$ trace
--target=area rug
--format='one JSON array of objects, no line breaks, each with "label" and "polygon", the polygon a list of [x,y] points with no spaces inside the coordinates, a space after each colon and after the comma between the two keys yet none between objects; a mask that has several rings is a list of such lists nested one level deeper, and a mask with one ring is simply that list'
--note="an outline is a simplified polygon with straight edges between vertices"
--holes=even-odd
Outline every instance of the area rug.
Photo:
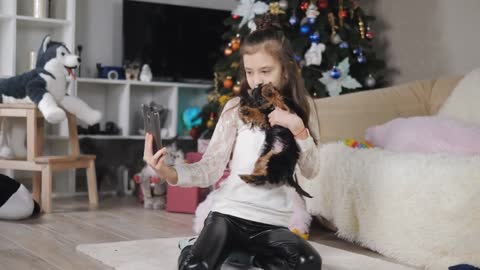
[{"label": "area rug", "polygon": [[[77,251],[81,252],[117,270],[172,270],[177,269],[177,259],[179,254],[179,250],[177,246],[178,242],[181,238],[163,238],[157,239],[115,242],[95,244],[84,244],[77,246]],[[377,269],[402,270],[414,269],[406,266],[396,264],[379,259],[330,247],[316,243],[310,242],[321,255],[323,260],[324,270],[364,270],[366,269],[373,270]]]}]

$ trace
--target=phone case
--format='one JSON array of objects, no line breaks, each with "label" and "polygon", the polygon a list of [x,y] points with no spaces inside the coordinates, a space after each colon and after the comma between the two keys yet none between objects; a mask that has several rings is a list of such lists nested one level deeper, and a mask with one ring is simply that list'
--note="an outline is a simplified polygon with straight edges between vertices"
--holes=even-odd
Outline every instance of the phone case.
[{"label": "phone case", "polygon": [[142,104],[142,108],[144,119],[144,124],[145,132],[148,133],[152,134],[154,139],[152,147],[153,147],[153,153],[155,153],[163,147],[162,143],[161,134],[161,123],[160,112],[155,109],[154,107],[144,104]]}]

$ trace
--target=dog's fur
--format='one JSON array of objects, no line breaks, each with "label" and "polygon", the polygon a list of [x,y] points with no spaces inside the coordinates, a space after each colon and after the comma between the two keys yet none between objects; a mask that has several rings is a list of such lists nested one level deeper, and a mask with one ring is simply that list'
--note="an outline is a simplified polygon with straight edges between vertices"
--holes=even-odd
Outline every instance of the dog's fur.
[{"label": "dog's fur", "polygon": [[264,130],[266,135],[265,141],[261,155],[256,162],[253,173],[249,175],[239,175],[244,182],[261,185],[267,182],[274,184],[287,184],[295,188],[298,193],[303,196],[312,197],[301,188],[294,177],[296,164],[300,154],[300,149],[295,140],[294,136],[289,129],[278,125],[271,127],[267,115],[277,107],[284,110],[291,111],[295,111],[295,104],[289,99],[282,97],[277,89],[270,83],[265,85],[254,88],[250,94],[243,95],[241,98],[241,106],[239,110],[240,118],[244,123],[252,127],[257,126]]}]

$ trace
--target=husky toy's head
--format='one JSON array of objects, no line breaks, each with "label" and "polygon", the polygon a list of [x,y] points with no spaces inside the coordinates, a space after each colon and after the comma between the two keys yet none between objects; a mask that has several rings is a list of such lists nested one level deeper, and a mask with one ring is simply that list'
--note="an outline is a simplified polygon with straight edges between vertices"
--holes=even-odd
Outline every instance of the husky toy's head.
[{"label": "husky toy's head", "polygon": [[64,43],[56,42],[51,40],[50,36],[47,35],[43,40],[38,52],[38,55],[36,65],[37,68],[42,68],[54,74],[59,74],[61,71],[68,79],[75,80],[76,78],[74,71],[80,64],[81,60],[77,55],[73,55],[65,45]]}]

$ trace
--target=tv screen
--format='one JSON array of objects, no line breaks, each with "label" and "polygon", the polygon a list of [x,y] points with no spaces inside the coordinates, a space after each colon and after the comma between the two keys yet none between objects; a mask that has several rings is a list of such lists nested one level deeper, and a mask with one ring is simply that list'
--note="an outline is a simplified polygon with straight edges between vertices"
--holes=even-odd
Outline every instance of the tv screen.
[{"label": "tv screen", "polygon": [[123,13],[123,29],[124,61],[137,61],[149,64],[152,70],[154,80],[210,82],[213,78],[213,67],[215,63],[222,55],[221,47],[224,42],[221,37],[228,29],[222,22],[230,15],[230,11],[220,10],[147,2],[124,0]]}]

